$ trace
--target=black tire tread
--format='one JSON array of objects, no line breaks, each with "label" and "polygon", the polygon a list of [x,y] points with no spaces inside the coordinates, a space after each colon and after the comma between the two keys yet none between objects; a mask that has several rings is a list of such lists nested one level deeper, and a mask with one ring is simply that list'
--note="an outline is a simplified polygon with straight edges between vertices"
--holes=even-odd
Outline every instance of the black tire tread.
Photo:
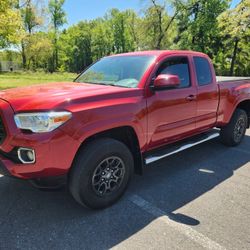
[{"label": "black tire tread", "polygon": [[94,204],[80,195],[80,186],[83,185],[82,180],[82,175],[91,175],[91,167],[89,167],[88,163],[92,164],[91,163],[92,159],[97,155],[104,151],[108,148],[112,150],[113,148],[121,150],[126,156],[131,165],[131,171],[128,182],[129,182],[132,174],[133,164],[133,158],[131,153],[125,144],[119,141],[115,140],[111,138],[101,138],[93,141],[89,143],[85,147],[81,148],[77,154],[72,167],[69,177],[69,184],[68,182],[69,189],[73,197],[77,202],[86,207],[94,209],[103,208],[113,204],[117,200],[119,199],[122,194],[115,200],[111,203],[105,204],[107,205]]},{"label": "black tire tread", "polygon": [[247,114],[244,110],[240,109],[236,109],[230,121],[225,127],[221,128],[221,134],[220,132],[221,141],[224,145],[229,146],[236,146],[241,142],[235,142],[233,135],[234,130],[235,126],[236,123],[241,116],[244,116],[245,120],[246,118],[246,123],[248,118],[247,115]]}]

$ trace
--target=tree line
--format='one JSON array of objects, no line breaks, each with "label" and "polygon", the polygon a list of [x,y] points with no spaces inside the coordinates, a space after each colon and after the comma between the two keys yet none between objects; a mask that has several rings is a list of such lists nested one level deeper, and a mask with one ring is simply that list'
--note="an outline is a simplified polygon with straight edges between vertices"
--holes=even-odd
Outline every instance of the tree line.
[{"label": "tree line", "polygon": [[[63,28],[67,21],[66,14],[63,8],[65,0],[49,0],[47,7],[44,1],[32,0],[21,1],[15,0],[1,0],[0,9],[0,48],[4,49],[0,54],[0,59],[11,60],[19,60],[25,70],[44,70],[49,72],[60,71],[79,72],[98,59],[107,55],[141,50],[162,49],[185,49],[199,51],[209,54],[219,75],[250,75],[250,0],[241,0],[235,8],[230,8],[231,1],[227,0],[175,0],[171,1],[155,0],[144,0],[146,5],[139,14],[132,10],[119,11],[118,9],[111,9],[102,17],[91,20],[84,20],[67,28]],[[13,50],[14,46],[18,49]]]}]

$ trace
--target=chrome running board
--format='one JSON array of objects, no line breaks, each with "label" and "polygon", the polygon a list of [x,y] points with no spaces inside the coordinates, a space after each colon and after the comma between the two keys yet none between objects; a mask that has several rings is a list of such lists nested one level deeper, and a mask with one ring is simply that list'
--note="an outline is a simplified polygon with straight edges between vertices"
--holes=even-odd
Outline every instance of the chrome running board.
[{"label": "chrome running board", "polygon": [[203,134],[199,136],[191,137],[193,138],[186,139],[178,144],[174,144],[174,146],[171,146],[171,145],[164,149],[160,150],[158,150],[158,152],[153,153],[145,158],[145,164],[149,164],[162,159],[169,156],[177,153],[197,145],[202,143],[213,139],[220,136],[219,130],[217,129],[215,129],[210,132]]}]

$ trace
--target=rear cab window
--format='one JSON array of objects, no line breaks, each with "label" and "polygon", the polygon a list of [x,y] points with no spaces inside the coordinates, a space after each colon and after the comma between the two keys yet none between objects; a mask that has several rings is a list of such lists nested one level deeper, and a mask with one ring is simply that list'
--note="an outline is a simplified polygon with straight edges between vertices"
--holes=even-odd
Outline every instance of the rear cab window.
[{"label": "rear cab window", "polygon": [[212,74],[211,70],[210,65],[207,59],[203,57],[199,57],[195,56],[196,57],[193,57],[195,67],[197,82],[199,86],[203,86],[206,85],[211,84],[213,80],[212,79]]}]

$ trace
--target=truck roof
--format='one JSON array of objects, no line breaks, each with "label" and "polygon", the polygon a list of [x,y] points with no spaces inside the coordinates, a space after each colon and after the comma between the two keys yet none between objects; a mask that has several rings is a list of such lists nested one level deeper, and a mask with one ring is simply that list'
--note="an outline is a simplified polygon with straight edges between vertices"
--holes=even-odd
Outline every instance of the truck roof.
[{"label": "truck roof", "polygon": [[194,55],[198,56],[207,57],[207,55],[201,52],[197,52],[188,50],[151,50],[147,51],[140,51],[125,53],[113,55],[108,56],[110,57],[123,56],[153,56],[160,57],[175,54],[181,54]]}]

